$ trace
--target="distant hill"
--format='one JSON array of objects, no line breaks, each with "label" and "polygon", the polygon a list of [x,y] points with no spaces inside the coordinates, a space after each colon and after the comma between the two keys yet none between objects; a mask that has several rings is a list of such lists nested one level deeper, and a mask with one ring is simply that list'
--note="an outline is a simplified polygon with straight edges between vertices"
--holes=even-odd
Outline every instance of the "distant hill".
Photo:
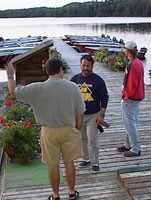
[{"label": "distant hill", "polygon": [[151,0],[105,0],[101,2],[99,2],[91,1],[82,3],[76,2],[70,3],[62,7],[55,8],[43,7],[24,9],[20,9],[10,10],[0,11],[0,18],[8,18],[39,17],[151,17]]},{"label": "distant hill", "polygon": [[68,4],[67,4],[62,7],[66,7],[73,6],[77,6],[83,3],[77,2],[73,2]]},{"label": "distant hill", "polygon": [[74,7],[75,6],[79,6],[81,4],[88,4],[86,5],[91,4],[93,3],[90,1],[88,2],[82,2],[84,3],[78,2],[73,2],[65,5],[62,7],[66,7],[73,6]]}]

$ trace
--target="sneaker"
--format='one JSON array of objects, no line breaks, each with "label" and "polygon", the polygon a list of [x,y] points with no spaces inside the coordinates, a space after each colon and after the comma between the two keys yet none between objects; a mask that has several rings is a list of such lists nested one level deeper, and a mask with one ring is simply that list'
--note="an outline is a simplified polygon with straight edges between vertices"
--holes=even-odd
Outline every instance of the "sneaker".
[{"label": "sneaker", "polygon": [[79,167],[85,167],[89,165],[90,165],[91,162],[89,160],[85,160],[79,163]]},{"label": "sneaker", "polygon": [[97,173],[101,170],[100,169],[99,165],[92,165],[91,171],[93,172],[91,173]]},{"label": "sneaker", "polygon": [[131,148],[128,149],[124,146],[121,146],[117,147],[117,149],[118,152],[123,152],[131,150],[129,149]]},{"label": "sneaker", "polygon": [[140,151],[137,153],[135,153],[130,151],[126,151],[125,153],[124,151],[124,156],[127,157],[140,156],[141,156],[141,151]]}]

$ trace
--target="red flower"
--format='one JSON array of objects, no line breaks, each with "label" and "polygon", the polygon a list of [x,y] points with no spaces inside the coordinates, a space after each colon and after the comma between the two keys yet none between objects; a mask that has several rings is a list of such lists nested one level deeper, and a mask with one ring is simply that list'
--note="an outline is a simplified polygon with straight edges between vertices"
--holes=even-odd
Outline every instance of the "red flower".
[{"label": "red flower", "polygon": [[30,121],[28,124],[29,127],[32,127],[32,123]]},{"label": "red flower", "polygon": [[11,122],[9,122],[5,124],[7,125],[5,126],[9,126],[9,127],[13,125]]},{"label": "red flower", "polygon": [[27,82],[24,80],[20,80],[20,83],[25,84]]},{"label": "red flower", "polygon": [[23,125],[28,126],[28,123],[27,122],[23,122]]},{"label": "red flower", "polygon": [[23,125],[28,126],[31,128],[32,127],[32,123],[30,122],[23,122]]},{"label": "red flower", "polygon": [[0,118],[0,123],[6,122],[4,121],[7,119],[3,118]]},{"label": "red flower", "polygon": [[9,106],[10,105],[11,105],[13,101],[10,99],[9,101],[8,99],[5,103],[5,105]]}]

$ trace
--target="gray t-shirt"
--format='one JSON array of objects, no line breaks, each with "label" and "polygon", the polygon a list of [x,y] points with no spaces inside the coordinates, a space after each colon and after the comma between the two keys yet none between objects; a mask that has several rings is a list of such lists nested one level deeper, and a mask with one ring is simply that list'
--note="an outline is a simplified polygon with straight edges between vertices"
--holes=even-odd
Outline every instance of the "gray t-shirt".
[{"label": "gray t-shirt", "polygon": [[26,86],[20,86],[15,88],[15,94],[18,99],[19,100],[29,104],[32,106],[36,120],[37,123],[42,125],[46,125],[50,127],[54,127],[69,126],[75,127],[76,123],[76,118],[77,114],[83,113],[85,110],[85,104],[81,95],[80,89],[76,86],[76,84],[61,78],[54,78],[52,79],[48,79],[47,81],[43,82],[39,82],[30,84]]}]

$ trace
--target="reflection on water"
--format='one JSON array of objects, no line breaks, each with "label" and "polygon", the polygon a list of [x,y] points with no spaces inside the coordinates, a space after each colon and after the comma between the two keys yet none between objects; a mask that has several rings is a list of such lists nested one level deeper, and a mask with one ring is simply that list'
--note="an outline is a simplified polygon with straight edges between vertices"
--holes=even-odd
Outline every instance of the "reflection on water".
[{"label": "reflection on water", "polygon": [[91,34],[92,31],[92,35],[94,33],[98,34],[101,30],[101,33],[107,32],[111,32],[110,31],[115,33],[117,32],[127,34],[127,32],[134,34],[138,33],[141,34],[150,34],[151,32],[151,23],[147,23],[133,24],[134,23],[128,24],[99,24],[93,23],[95,24],[69,24],[61,25],[65,28],[77,29],[77,32],[79,29],[84,30],[89,30]]},{"label": "reflection on water", "polygon": [[151,23],[142,23],[138,24],[136,23],[132,24],[134,23],[128,24],[130,23],[126,24],[99,24],[95,23],[91,24],[92,23],[88,24],[83,24],[85,23],[81,24],[67,24],[61,25],[65,27],[76,28],[91,29],[95,32],[97,33],[97,32],[101,30],[102,32],[112,30],[112,32],[116,32],[116,31],[125,33],[126,32],[133,32],[133,33],[137,32],[145,34],[147,33],[151,33]]},{"label": "reflection on water", "polygon": [[[144,65],[146,69],[151,69],[151,56],[150,58],[151,52],[150,45],[149,41],[151,41],[151,17],[111,17],[105,18],[95,17],[93,18],[18,18],[4,19],[0,19],[0,36],[4,38],[4,39],[9,38],[21,37],[31,35],[35,36],[40,35],[50,37],[61,37],[68,34],[75,35],[90,35],[101,36],[103,32],[103,34],[108,35],[112,38],[114,35],[118,40],[122,39],[126,42],[130,40],[134,40],[137,44],[139,49],[142,47],[147,47],[148,51],[146,55],[146,62]],[[0,81],[2,81],[2,75],[0,71]]]},{"label": "reflection on water", "polygon": [[124,33],[125,32],[139,32],[141,34],[151,33],[151,23],[144,23],[136,24],[138,23],[134,24],[132,23],[130,24],[106,24],[104,25],[106,28],[107,29],[116,31],[117,30]]}]

